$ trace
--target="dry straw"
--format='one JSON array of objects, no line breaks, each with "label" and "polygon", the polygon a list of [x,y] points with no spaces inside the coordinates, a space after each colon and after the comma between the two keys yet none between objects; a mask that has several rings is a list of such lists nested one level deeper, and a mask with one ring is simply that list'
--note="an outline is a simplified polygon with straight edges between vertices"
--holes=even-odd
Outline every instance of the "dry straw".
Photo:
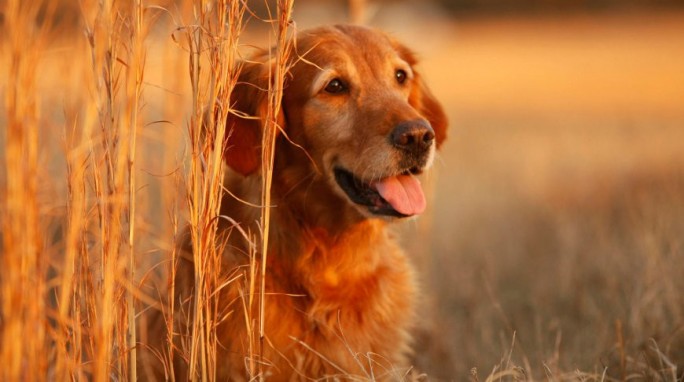
[{"label": "dry straw", "polygon": [[[3,204],[8,210],[3,216],[2,341],[3,380],[90,379],[101,381],[115,379],[136,380],[136,300],[139,295],[135,283],[136,251],[136,151],[144,78],[146,24],[143,3],[138,0],[126,8],[111,1],[83,1],[81,10],[89,56],[74,55],[75,68],[84,67],[79,110],[65,115],[64,136],[66,184],[66,212],[58,230],[54,233],[40,215],[49,206],[36,186],[43,175],[38,164],[44,120],[40,114],[42,94],[36,82],[45,66],[41,66],[47,48],[60,34],[50,21],[59,19],[59,1],[31,2],[9,1],[5,3],[4,49],[10,56],[6,99],[7,138],[4,162],[7,178]],[[52,236],[57,234],[56,250],[52,251]]]},{"label": "dry straw", "polygon": [[47,360],[44,356],[47,352],[47,332],[46,317],[49,309],[44,299],[28,296],[45,296],[47,288],[46,281],[46,255],[43,248],[38,199],[38,130],[40,107],[37,98],[37,77],[39,53],[45,42],[44,30],[33,28],[32,23],[40,9],[40,4],[11,0],[5,3],[2,55],[8,62],[8,69],[1,76],[8,81],[5,94],[6,130],[3,164],[5,175],[5,186],[2,192],[3,203],[2,220],[2,268],[1,279],[2,297],[1,322],[2,327],[0,356],[3,366],[0,370],[0,380],[38,379],[48,368]]},{"label": "dry straw", "polygon": [[[193,113],[189,126],[189,133],[191,144],[191,155],[187,193],[189,211],[195,282],[189,329],[190,345],[188,357],[190,375],[203,380],[214,379],[216,374],[216,354],[217,348],[216,327],[219,321],[220,308],[217,291],[222,283],[219,272],[221,268],[221,257],[225,243],[218,235],[218,229],[221,201],[223,193],[223,143],[227,133],[225,124],[214,122],[225,120],[230,110],[230,94],[237,80],[238,73],[236,67],[238,40],[242,27],[241,21],[244,13],[244,6],[239,2],[218,1],[211,9],[209,3],[199,3],[194,9],[196,24],[184,29],[189,51],[190,73],[193,101]],[[204,61],[202,56],[208,50],[209,62]],[[205,110],[206,104],[211,109]],[[206,114],[208,121],[204,120]]]},{"label": "dry straw", "polygon": [[[159,7],[146,8],[142,0],[126,3],[109,0],[82,2],[79,11],[84,33],[85,55],[73,54],[80,66],[83,90],[75,110],[65,113],[63,138],[66,192],[59,255],[48,257],[48,226],[40,217],[43,206],[38,190],[41,107],[37,81],[45,48],[58,34],[49,21],[58,19],[58,2],[9,0],[4,4],[3,76],[6,80],[5,107],[6,133],[3,152],[2,285],[1,380],[88,379],[102,381],[111,379],[138,380],[137,350],[142,344],[136,335],[142,308],[155,298],[142,294],[137,270],[140,253],[138,180],[140,171],[138,139],[144,132],[147,48],[149,31],[155,20],[149,13]],[[192,9],[193,23],[181,27],[187,48],[193,111],[188,123],[189,155],[186,188],[190,234],[192,238],[195,282],[187,349],[174,347],[173,315],[188,313],[176,310],[172,297],[164,309],[168,324],[167,374],[173,376],[173,352],[187,358],[191,376],[203,380],[215,380],[217,346],[216,329],[221,313],[217,292],[226,281],[220,275],[222,250],[226,240],[217,233],[223,186],[223,141],[229,132],[221,122],[231,113],[229,98],[239,74],[239,42],[246,6],[242,1],[188,2]],[[265,22],[273,23],[277,42],[264,138],[264,177],[263,204],[268,206],[278,111],[288,55],[288,33],[293,1],[278,2],[278,16]],[[252,306],[258,281],[263,284],[266,267],[255,251],[247,285],[248,305]],[[268,247],[269,208],[263,209],[261,238],[252,237],[265,255]],[[249,315],[250,333],[263,344],[264,330],[257,315]],[[258,346],[250,346],[251,374],[257,375]],[[263,292],[258,297],[260,314],[266,309]],[[171,250],[172,264],[178,264],[177,253]],[[171,282],[167,292],[172,296],[176,286]]]}]

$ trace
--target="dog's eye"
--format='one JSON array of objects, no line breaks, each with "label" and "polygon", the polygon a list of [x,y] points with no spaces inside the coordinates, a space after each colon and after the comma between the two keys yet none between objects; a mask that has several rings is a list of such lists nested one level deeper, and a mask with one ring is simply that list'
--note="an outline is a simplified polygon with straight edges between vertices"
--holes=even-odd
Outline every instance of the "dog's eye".
[{"label": "dog's eye", "polygon": [[329,93],[334,94],[342,93],[343,92],[347,90],[347,86],[340,79],[336,78],[332,80],[326,85],[326,86],[324,90]]},{"label": "dog's eye", "polygon": [[407,75],[406,71],[402,70],[403,69],[398,69],[395,73],[395,77],[398,83],[401,84],[405,83],[405,82],[407,79]]}]

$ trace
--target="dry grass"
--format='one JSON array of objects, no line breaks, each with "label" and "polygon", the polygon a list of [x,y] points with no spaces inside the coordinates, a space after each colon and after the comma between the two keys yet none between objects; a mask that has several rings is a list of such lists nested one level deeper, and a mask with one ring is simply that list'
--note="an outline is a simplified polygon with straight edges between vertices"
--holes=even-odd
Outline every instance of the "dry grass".
[{"label": "dry grass", "polygon": [[[3,55],[10,61],[5,76],[13,82],[5,95],[6,119],[5,156],[11,159],[5,161],[5,171],[3,194],[4,203],[2,224],[4,253],[13,252],[16,256],[3,256],[2,293],[2,349],[0,354],[5,365],[1,373],[3,380],[18,380],[23,376],[30,379],[40,374],[35,369],[47,369],[47,359],[37,356],[47,352],[47,327],[43,324],[47,317],[48,309],[44,300],[28,300],[23,292],[31,290],[41,296],[46,295],[47,256],[42,249],[42,234],[39,224],[40,213],[38,175],[38,113],[40,108],[35,99],[36,88],[37,54],[45,43],[44,36],[38,31],[30,30],[30,21],[38,12],[38,6],[22,4],[17,1],[11,1],[6,4],[7,25],[9,42],[3,48]],[[30,39],[29,54],[23,53],[26,36]],[[25,361],[36,366],[30,370],[24,370]]]},{"label": "dry grass", "polygon": [[[565,23],[530,20],[472,20],[457,25],[456,41],[447,34],[438,51],[425,52],[426,75],[452,114],[452,136],[442,157],[435,183],[434,213],[402,231],[425,239],[407,241],[425,278],[424,322],[417,360],[421,372],[443,380],[638,380],[681,381],[684,362],[684,237],[684,116],[680,109],[684,80],[676,63],[682,60],[681,14],[598,19],[581,18]],[[226,314],[215,292],[229,282],[243,282],[249,341],[249,377],[260,377],[261,313],[268,308],[254,291],[268,269],[259,267],[268,244],[269,209],[265,208],[260,232],[239,232],[254,241],[253,266],[243,276],[220,274],[221,248],[226,239],[217,235],[220,202],[223,171],[220,145],[228,130],[203,118],[224,119],[231,110],[227,101],[238,74],[240,56],[253,36],[243,32],[248,24],[269,26],[268,36],[258,45],[275,45],[264,161],[262,205],[269,205],[270,169],[282,81],[285,76],[293,1],[279,1],[268,21],[254,18],[241,1],[147,2],[82,1],[76,16],[68,18],[61,2],[8,0],[3,3],[0,88],[5,107],[0,116],[0,197],[2,202],[0,342],[0,380],[143,380],[150,365],[136,365],[136,352],[150,340],[142,328],[150,311],[164,311],[168,345],[158,361],[172,377],[174,353],[182,356],[196,380],[215,380],[216,325]],[[185,225],[193,239],[195,293],[189,302],[176,305],[172,279],[179,259],[174,246]],[[174,332],[171,324],[181,316],[191,323],[186,334]],[[362,1],[352,1],[355,20],[367,18]],[[50,21],[78,20],[78,28]],[[627,61],[637,51],[640,60]],[[619,32],[637,27],[635,34]]]},{"label": "dry grass", "polygon": [[683,262],[684,128],[684,112],[676,106],[684,96],[684,78],[672,63],[684,58],[682,13],[653,13],[579,15],[567,17],[469,20],[455,26],[455,40],[434,55],[440,59],[425,62],[434,78],[450,79],[438,83],[436,92],[451,101],[452,133],[440,166],[430,249],[419,258],[429,278],[429,306],[438,336],[429,337],[425,346],[425,369],[446,380],[455,375],[465,376],[472,366],[485,374],[512,350],[509,364],[523,367],[528,378],[556,380],[681,380],[684,361]]}]

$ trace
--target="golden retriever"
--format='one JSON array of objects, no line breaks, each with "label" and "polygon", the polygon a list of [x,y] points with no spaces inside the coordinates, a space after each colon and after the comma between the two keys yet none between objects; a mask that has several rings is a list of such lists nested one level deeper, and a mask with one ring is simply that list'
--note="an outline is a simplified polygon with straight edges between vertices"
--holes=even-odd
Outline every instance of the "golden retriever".
[{"label": "golden retriever", "polygon": [[[259,361],[269,381],[359,377],[379,379],[397,379],[409,370],[410,332],[415,319],[414,304],[416,289],[413,268],[387,228],[393,221],[422,213],[427,205],[417,176],[432,166],[436,149],[445,141],[447,122],[442,108],[430,92],[416,67],[416,59],[409,49],[382,32],[360,26],[332,26],[299,32],[295,46],[304,59],[293,57],[292,68],[284,86],[281,115],[277,116],[286,134],[279,135],[276,148],[272,189],[272,211],[266,281],[265,341]],[[225,160],[231,169],[224,183],[235,197],[258,205],[260,193],[261,131],[269,74],[268,52],[261,52],[245,62],[231,99],[234,108],[255,118],[242,118],[232,114],[226,122],[231,133],[225,143]],[[247,371],[248,340],[241,297],[235,282],[222,290],[221,304],[234,304],[230,314],[218,327],[217,367],[219,380],[246,380],[252,378]],[[227,195],[222,202],[223,213],[255,233],[261,210]],[[247,242],[233,233],[224,257],[226,272],[249,263]],[[220,229],[229,230],[229,223]]]}]

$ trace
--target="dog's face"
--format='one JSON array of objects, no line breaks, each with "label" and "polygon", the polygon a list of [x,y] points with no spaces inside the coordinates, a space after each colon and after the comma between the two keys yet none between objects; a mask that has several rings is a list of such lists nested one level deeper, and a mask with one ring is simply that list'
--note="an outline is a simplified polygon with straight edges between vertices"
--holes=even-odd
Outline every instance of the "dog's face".
[{"label": "dog's face", "polygon": [[[303,148],[314,163],[309,165],[326,178],[330,188],[366,216],[389,216],[402,217],[420,214],[425,208],[425,199],[419,181],[414,177],[431,166],[437,148],[446,137],[446,119],[441,107],[433,97],[415,68],[416,60],[409,50],[381,33],[363,27],[339,26],[330,28],[321,28],[302,33],[297,40],[297,51],[302,57],[293,65],[284,90],[282,119],[287,136]],[[237,170],[246,174],[257,168],[240,169],[238,162]],[[227,162],[231,163],[231,152],[227,151]],[[242,95],[249,99],[251,90]],[[238,104],[246,101],[237,99]]]}]

